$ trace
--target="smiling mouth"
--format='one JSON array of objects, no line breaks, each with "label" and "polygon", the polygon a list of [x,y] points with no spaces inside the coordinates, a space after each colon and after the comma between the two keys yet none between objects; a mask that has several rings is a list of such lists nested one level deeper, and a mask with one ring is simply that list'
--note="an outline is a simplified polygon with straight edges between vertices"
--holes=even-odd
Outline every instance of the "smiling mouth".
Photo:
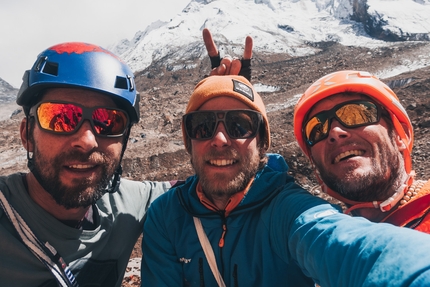
[{"label": "smiling mouth", "polygon": [[360,156],[364,154],[364,151],[358,150],[351,150],[342,153],[335,157],[334,162],[335,164],[343,160],[345,160],[355,156]]},{"label": "smiling mouth", "polygon": [[80,170],[86,169],[90,169],[95,167],[95,165],[88,165],[80,164],[78,165],[71,165],[67,167],[70,169],[79,169],[77,170],[82,169]]},{"label": "smiling mouth", "polygon": [[212,165],[217,166],[226,166],[234,164],[236,161],[231,159],[227,160],[228,159],[223,159],[221,160],[211,160],[208,162]]}]

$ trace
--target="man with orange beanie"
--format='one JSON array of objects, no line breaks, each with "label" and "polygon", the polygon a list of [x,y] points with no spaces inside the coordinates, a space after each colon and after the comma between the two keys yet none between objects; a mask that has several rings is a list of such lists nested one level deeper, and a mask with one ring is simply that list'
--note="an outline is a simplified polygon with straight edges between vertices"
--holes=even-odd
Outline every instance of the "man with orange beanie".
[{"label": "man with orange beanie", "polygon": [[158,198],[149,208],[144,226],[142,245],[142,286],[314,286],[315,282],[323,286],[422,286],[430,283],[430,258],[419,256],[420,251],[405,248],[411,244],[423,248],[430,245],[429,235],[422,233],[389,225],[381,225],[342,214],[338,209],[296,185],[287,172],[288,167],[281,156],[267,153],[270,146],[270,129],[263,101],[249,82],[242,76],[211,76],[200,82],[194,89],[182,120],[183,139],[196,174]]},{"label": "man with orange beanie", "polygon": [[[265,282],[273,282],[273,286],[278,286],[284,280],[292,277],[299,286],[312,286],[312,280],[304,275],[296,264],[284,262],[275,255],[275,251],[266,247],[263,255],[262,245],[270,245],[270,236],[263,230],[264,222],[255,223],[256,230],[240,231],[241,221],[251,216],[257,218],[262,208],[270,204],[277,193],[281,191],[280,187],[292,179],[286,174],[287,166],[283,159],[277,155],[266,156],[266,152],[270,145],[270,130],[263,101],[248,81],[240,76],[211,76],[200,82],[196,87],[189,101],[182,123],[183,138],[186,149],[191,155],[191,159],[196,175],[188,179],[184,185],[177,188],[165,199],[165,203],[176,205],[171,207],[156,206],[153,211],[159,214],[147,218],[147,228],[144,232],[142,272],[142,277],[149,281],[151,286],[183,286],[176,281],[184,279],[184,286],[198,286],[195,281],[204,280],[208,286],[214,286],[216,281],[207,266],[207,260],[201,261],[204,257],[200,250],[199,258],[191,259],[188,245],[199,251],[202,247],[198,243],[192,215],[201,220],[211,241],[217,240],[215,254],[225,253],[226,264],[224,268],[233,275],[225,278],[227,286],[235,286],[233,282],[237,280],[240,286],[263,286]],[[193,234],[191,238],[178,238],[179,242],[174,242],[172,238],[163,238],[162,241],[172,240],[169,249],[177,247],[183,251],[177,250],[179,257],[174,259],[163,250],[158,250],[154,245],[163,244],[160,240],[164,231],[160,230],[155,220],[163,222],[163,226],[175,232],[181,230],[180,234]],[[249,274],[249,268],[239,263],[239,270],[230,260],[230,256],[243,258],[239,261],[251,263],[254,259],[259,265],[265,262],[272,266],[264,273]],[[255,231],[261,237],[256,244],[258,255],[248,251],[244,247],[251,247]],[[236,250],[230,238],[236,238],[243,246]],[[172,264],[176,265],[175,272],[160,271]],[[167,273],[160,278],[158,273],[151,276],[147,273],[159,269],[160,272]],[[173,218],[163,218],[159,211],[173,215]],[[278,170],[267,167],[267,160],[272,161],[271,166],[277,166]],[[154,226],[160,233],[152,237]],[[212,226],[210,231],[205,228],[208,223]],[[169,221],[176,216],[175,225]],[[279,274],[281,268],[286,271]]]}]

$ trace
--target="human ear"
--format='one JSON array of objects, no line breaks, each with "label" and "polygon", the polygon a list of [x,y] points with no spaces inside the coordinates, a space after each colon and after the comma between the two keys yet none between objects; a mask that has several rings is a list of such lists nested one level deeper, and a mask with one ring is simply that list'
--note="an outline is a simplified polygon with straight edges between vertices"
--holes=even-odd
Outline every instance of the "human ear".
[{"label": "human ear", "polygon": [[406,143],[403,141],[399,135],[396,135],[395,138],[395,143],[397,146],[399,150],[400,151],[404,151],[406,148]]},{"label": "human ear", "polygon": [[21,123],[20,128],[20,135],[22,144],[25,149],[29,152],[33,152],[33,144],[32,137],[28,134],[30,134],[30,123],[28,123],[28,118],[24,118]]},{"label": "human ear", "polygon": [[408,147],[408,143],[410,143],[412,135],[411,132],[408,127],[405,123],[401,123],[406,138],[402,140],[402,139],[396,132],[395,142],[398,147],[400,151],[404,151]]}]

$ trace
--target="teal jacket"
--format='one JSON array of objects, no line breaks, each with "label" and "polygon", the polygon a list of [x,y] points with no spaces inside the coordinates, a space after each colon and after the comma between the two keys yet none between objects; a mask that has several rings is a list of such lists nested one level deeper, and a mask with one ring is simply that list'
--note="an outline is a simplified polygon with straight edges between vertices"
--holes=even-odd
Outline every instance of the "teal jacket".
[{"label": "teal jacket", "polygon": [[[288,167],[281,156],[271,154],[268,163],[258,174],[245,198],[228,216],[208,210],[200,202],[196,194],[197,177],[191,176],[184,184],[173,189],[159,197],[150,207],[144,224],[142,272],[142,286],[217,286],[196,233],[192,217],[199,217],[215,254],[218,268],[227,286],[315,286],[312,279],[323,286],[408,286],[415,280],[430,280],[430,258],[421,260],[419,266],[404,266],[394,265],[394,258],[399,259],[399,255],[412,259],[411,252],[404,249],[412,241],[430,246],[430,237],[415,231],[403,229],[383,224],[375,224],[363,219],[356,219],[342,214],[338,209],[319,198],[313,196],[295,184],[293,178],[287,174]],[[219,241],[223,232],[223,226],[226,226],[224,247],[219,247]],[[404,234],[403,240],[393,235]],[[417,279],[419,274],[425,277]],[[394,249],[389,250],[386,245]]]}]

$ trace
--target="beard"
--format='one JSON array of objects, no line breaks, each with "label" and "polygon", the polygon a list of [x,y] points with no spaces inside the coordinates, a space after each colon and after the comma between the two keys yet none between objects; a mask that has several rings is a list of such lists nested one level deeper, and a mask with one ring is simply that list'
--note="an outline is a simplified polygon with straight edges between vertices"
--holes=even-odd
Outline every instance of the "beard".
[{"label": "beard", "polygon": [[[219,198],[227,196],[229,197],[245,189],[251,180],[253,179],[260,168],[260,156],[257,151],[248,153],[245,157],[238,157],[238,152],[234,149],[230,148],[221,152],[216,151],[212,151],[206,154],[204,158],[198,158],[193,154],[191,158],[191,163],[199,180],[203,190],[207,196],[212,197]],[[217,158],[221,157],[238,159],[238,163],[242,166],[236,174],[216,173],[208,174],[205,170],[205,166],[210,159]]]},{"label": "beard", "polygon": [[[322,166],[316,166],[321,178],[328,187],[342,196],[347,199],[362,202],[367,202],[385,200],[392,196],[399,184],[399,180],[404,169],[404,165],[403,158],[397,153],[390,151],[389,153],[387,149],[380,149],[382,152],[379,163],[375,158],[370,159],[372,168],[369,172],[365,173],[356,174],[354,170],[346,171],[346,173],[341,179],[329,172]],[[387,178],[387,174],[389,174],[388,180]]]},{"label": "beard", "polygon": [[[67,152],[60,155],[49,161],[42,156],[35,145],[33,155],[34,167],[31,171],[42,187],[53,197],[57,204],[61,205],[67,209],[91,206],[106,193],[106,189],[116,169],[119,165],[119,160],[110,159],[107,155],[99,152],[91,152],[86,154],[76,151]],[[95,179],[88,178],[80,179],[74,179],[71,186],[67,186],[63,184],[60,178],[60,172],[63,167],[63,163],[72,159],[83,162],[89,161],[90,159],[101,167],[100,179]]]}]

